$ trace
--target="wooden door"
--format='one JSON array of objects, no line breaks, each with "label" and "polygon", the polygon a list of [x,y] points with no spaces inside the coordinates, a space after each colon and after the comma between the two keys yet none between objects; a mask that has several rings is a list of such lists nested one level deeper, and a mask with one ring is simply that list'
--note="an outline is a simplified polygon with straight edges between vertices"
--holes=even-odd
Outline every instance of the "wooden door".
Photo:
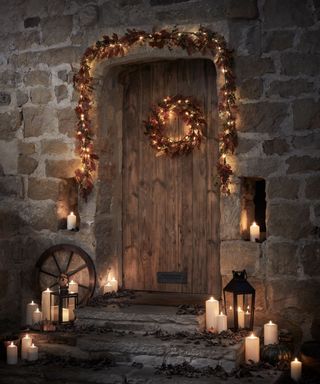
[{"label": "wooden door", "polygon": [[[216,77],[214,64],[207,60],[196,59],[152,63],[131,67],[124,76],[123,133],[123,275],[124,287],[128,289],[190,293],[220,293],[220,279],[218,245],[219,204],[214,186],[215,166],[217,159],[217,145],[215,139],[217,132],[217,110]],[[200,150],[196,149],[188,156],[170,158],[166,156],[156,157],[144,132],[142,121],[149,115],[150,107],[168,95],[176,94],[195,97],[202,107],[208,124],[204,134],[206,138],[202,144]],[[187,276],[187,284],[158,283],[157,272],[185,272]],[[173,134],[182,134],[180,124],[172,124],[168,131]]]}]

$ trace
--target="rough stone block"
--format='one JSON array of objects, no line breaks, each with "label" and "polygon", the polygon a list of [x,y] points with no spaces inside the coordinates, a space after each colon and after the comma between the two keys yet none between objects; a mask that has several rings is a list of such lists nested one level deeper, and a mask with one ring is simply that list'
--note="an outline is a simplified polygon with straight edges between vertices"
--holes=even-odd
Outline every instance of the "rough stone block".
[{"label": "rough stone block", "polygon": [[305,194],[306,198],[311,199],[320,199],[320,175],[316,175],[318,176],[314,176],[306,178],[305,183],[306,183],[305,188]]},{"label": "rough stone block", "polygon": [[293,114],[294,130],[309,130],[318,129],[320,126],[320,102],[316,102],[312,99],[298,99],[293,104]]},{"label": "rough stone block", "polygon": [[237,77],[241,80],[253,78],[263,76],[264,74],[271,73],[275,72],[274,64],[271,58],[260,58],[255,56],[249,55],[251,56],[239,56],[235,58],[235,72]]},{"label": "rough stone block", "polygon": [[33,200],[45,200],[49,199],[57,202],[59,196],[60,180],[45,179],[39,178],[30,177],[28,180],[28,197]]},{"label": "rough stone block", "polygon": [[287,172],[289,174],[300,173],[304,173],[310,171],[319,171],[320,169],[320,158],[315,158],[308,156],[292,156],[286,160],[286,162],[289,166]]},{"label": "rough stone block", "polygon": [[263,90],[263,83],[262,79],[250,79],[243,81],[239,86],[240,98],[249,99],[258,99],[261,97]]},{"label": "rough stone block", "polygon": [[186,3],[190,1],[191,0],[150,0],[150,5],[153,6],[164,6],[171,5],[179,3]]},{"label": "rough stone block", "polygon": [[35,230],[41,230],[46,229],[54,232],[57,231],[58,226],[58,222],[56,212],[56,207],[54,202],[44,201],[43,202],[39,201],[35,202],[35,201],[26,207],[22,213],[22,216],[26,223]]},{"label": "rough stone block", "polygon": [[264,2],[263,10],[264,22],[264,26],[266,29],[271,28],[269,29],[277,28],[281,29],[287,27],[306,27],[311,25],[314,23],[312,13],[311,7],[309,7],[307,2],[302,1],[298,0],[268,0]]},{"label": "rough stone block", "polygon": [[235,19],[256,19],[258,16],[257,0],[230,0],[227,2],[226,15],[227,17]]},{"label": "rough stone block", "polygon": [[274,138],[276,139],[268,140],[263,142],[263,150],[266,155],[272,155],[276,154],[281,155],[289,151],[290,147],[288,143],[285,139],[278,138]]},{"label": "rough stone block", "polygon": [[74,177],[74,173],[76,169],[80,167],[81,163],[80,159],[73,159],[69,160],[46,160],[46,173],[48,177],[67,178],[69,178]]},{"label": "rough stone block", "polygon": [[75,137],[76,129],[76,125],[77,121],[76,116],[74,109],[70,108],[63,108],[65,109],[57,110],[57,114],[59,123],[59,131],[62,133],[66,134],[70,137]]},{"label": "rough stone block", "polygon": [[240,131],[244,132],[248,132],[269,133],[271,134],[279,132],[281,125],[287,116],[288,114],[288,106],[283,103],[276,103],[261,102],[257,103],[243,104],[239,105],[239,116],[242,116],[238,127]]},{"label": "rough stone block", "polygon": [[81,8],[78,12],[77,16],[79,25],[82,27],[86,27],[92,25],[93,25],[97,22],[98,18],[98,14],[99,10],[97,6],[93,5],[88,5],[86,6]]},{"label": "rough stone block", "polygon": [[2,75],[0,78],[0,86],[3,87],[13,88],[17,86],[21,80],[21,74],[16,71],[8,70],[3,70]]},{"label": "rough stone block", "polygon": [[294,45],[293,44],[295,33],[294,31],[284,31],[279,30],[275,31],[271,31],[263,33],[262,44],[262,48],[264,52],[277,51],[282,51],[286,49],[290,48]]},{"label": "rough stone block", "polygon": [[260,144],[259,141],[253,139],[249,139],[242,137],[239,134],[238,141],[238,145],[236,149],[236,154],[244,154],[248,152],[259,145]]},{"label": "rough stone block", "polygon": [[50,90],[44,87],[35,87],[37,88],[32,88],[30,94],[30,98],[33,104],[47,104],[51,99],[51,94]]},{"label": "rough stone block", "polygon": [[303,246],[302,250],[301,251],[301,260],[304,270],[304,274],[311,276],[320,276],[320,241],[317,241]]},{"label": "rough stone block", "polygon": [[38,26],[40,22],[40,18],[38,17],[29,17],[24,20],[24,27],[27,28],[33,28]]},{"label": "rough stone block", "polygon": [[0,106],[6,106],[10,104],[11,102],[11,97],[10,93],[4,92],[0,92]]},{"label": "rough stone block", "polygon": [[258,268],[258,266],[261,252],[260,248],[260,244],[248,241],[240,240],[235,240],[231,241],[222,241],[220,248],[220,269],[222,275],[232,275],[232,270],[241,270],[246,269],[247,273],[253,276]]},{"label": "rough stone block", "polygon": [[25,31],[20,33],[20,32],[16,33],[13,35],[14,37],[13,41],[12,46],[16,50],[26,50],[32,48],[30,47],[39,46],[40,44],[40,35],[39,31]]},{"label": "rough stone block", "polygon": [[18,154],[17,141],[13,140],[9,142],[7,141],[0,141],[0,151],[1,155],[0,160],[0,169],[2,169],[2,174],[9,175],[15,175],[17,172],[17,162]]},{"label": "rough stone block", "polygon": [[34,172],[38,165],[38,161],[32,157],[21,155],[18,159],[18,173],[23,174],[30,174]]},{"label": "rough stone block", "polygon": [[16,132],[19,128],[21,124],[21,114],[20,112],[15,110],[15,111],[10,112],[0,113],[0,139],[7,140],[9,140],[15,137],[16,133]]},{"label": "rough stone block", "polygon": [[278,156],[267,157],[262,159],[261,157],[250,157],[249,162],[247,157],[243,156],[234,156],[228,155],[228,160],[234,172],[237,177],[247,177],[266,178],[275,173],[282,167],[283,163],[282,159]]},{"label": "rough stone block", "polygon": [[269,236],[279,236],[287,239],[296,240],[308,237],[311,233],[312,227],[310,220],[310,213],[309,204],[277,203],[272,203],[267,205],[267,230]]},{"label": "rough stone block", "polygon": [[64,82],[67,82],[68,80],[68,71],[66,70],[60,70],[62,71],[58,71],[58,78]]},{"label": "rough stone block", "polygon": [[55,95],[58,103],[63,100],[67,98],[68,96],[68,90],[66,86],[64,85],[58,85],[60,86],[56,86],[54,90],[55,91]]},{"label": "rough stone block", "polygon": [[298,267],[297,247],[295,244],[287,242],[273,242],[267,241],[266,253],[267,259],[267,266],[268,276],[271,277],[278,275],[297,275]]},{"label": "rough stone block", "polygon": [[41,20],[42,40],[43,45],[51,45],[60,43],[66,41],[70,35],[72,30],[73,24],[73,19],[72,15],[63,16],[59,15],[60,16],[56,16],[49,18],[45,18]]},{"label": "rough stone block", "polygon": [[6,176],[4,177],[0,177],[0,196],[5,197],[12,197],[23,198],[24,194],[24,189],[23,180],[21,177],[17,176]]},{"label": "rough stone block", "polygon": [[266,93],[267,96],[277,95],[281,97],[289,98],[299,96],[305,93],[312,93],[313,91],[314,84],[304,79],[293,79],[295,80],[281,81],[276,80],[271,83],[269,88]]},{"label": "rough stone block", "polygon": [[[18,233],[24,225],[23,221],[17,212],[12,207],[4,206],[3,203],[0,207],[0,237],[4,237],[11,236]],[[1,249],[2,251],[2,246]]]},{"label": "rough stone block", "polygon": [[308,31],[304,31],[300,39],[298,46],[299,51],[313,54],[316,53],[320,53],[320,47],[319,30],[312,30]]},{"label": "rough stone block", "polygon": [[293,76],[304,75],[313,76],[317,76],[319,71],[320,59],[319,55],[315,55],[299,53],[288,53],[290,52],[281,54],[281,75]]},{"label": "rough stone block", "polygon": [[18,146],[19,155],[31,155],[35,153],[35,144],[31,143],[27,143],[22,141],[19,141]]},{"label": "rough stone block", "polygon": [[17,90],[16,93],[16,98],[17,106],[20,107],[28,102],[29,98],[27,93],[20,90]]},{"label": "rough stone block", "polygon": [[37,137],[41,135],[46,132],[55,132],[57,123],[55,114],[55,110],[54,110],[49,107],[41,106],[36,107],[32,106],[23,106],[24,131],[24,137]]},{"label": "rough stone block", "polygon": [[267,186],[266,190],[267,200],[279,198],[290,199],[298,199],[298,194],[300,185],[299,180],[286,177],[275,177],[267,179]]},{"label": "rough stone block", "polygon": [[42,70],[36,70],[26,73],[23,80],[26,86],[31,86],[40,85],[48,87],[50,83],[50,73]]},{"label": "rough stone block", "polygon": [[65,154],[69,152],[70,152],[69,149],[68,144],[64,143],[61,139],[52,139],[48,140],[42,140],[41,143],[41,153],[44,154]]},{"label": "rough stone block", "polygon": [[292,142],[293,147],[297,149],[302,149],[310,151],[311,150],[315,150],[315,151],[319,150],[320,137],[320,133],[314,133],[304,136],[297,136],[293,137]]}]

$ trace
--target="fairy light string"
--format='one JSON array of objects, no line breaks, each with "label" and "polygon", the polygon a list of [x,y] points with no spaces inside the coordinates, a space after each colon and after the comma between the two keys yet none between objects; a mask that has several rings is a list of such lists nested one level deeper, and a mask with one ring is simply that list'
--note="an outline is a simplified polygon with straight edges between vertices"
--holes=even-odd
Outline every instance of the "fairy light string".
[{"label": "fairy light string", "polygon": [[85,51],[80,63],[80,69],[74,77],[74,85],[79,93],[79,99],[75,110],[78,118],[77,129],[78,149],[82,166],[75,173],[82,197],[86,200],[94,187],[94,178],[98,157],[94,150],[94,133],[90,115],[93,104],[93,78],[91,73],[94,63],[100,60],[125,56],[131,48],[141,45],[148,45],[154,48],[162,49],[166,47],[170,50],[180,48],[184,50],[190,55],[201,52],[205,56],[209,55],[213,57],[217,67],[222,72],[223,84],[220,89],[218,110],[222,125],[222,129],[218,136],[219,148],[219,159],[217,165],[217,170],[221,192],[225,194],[230,194],[230,178],[233,173],[231,166],[227,161],[227,155],[233,153],[237,145],[235,79],[232,69],[233,65],[232,51],[228,49],[224,37],[208,29],[201,27],[197,31],[193,32],[180,31],[176,28],[169,30],[164,29],[150,33],[133,29],[129,30],[121,37],[116,34],[105,36]]}]

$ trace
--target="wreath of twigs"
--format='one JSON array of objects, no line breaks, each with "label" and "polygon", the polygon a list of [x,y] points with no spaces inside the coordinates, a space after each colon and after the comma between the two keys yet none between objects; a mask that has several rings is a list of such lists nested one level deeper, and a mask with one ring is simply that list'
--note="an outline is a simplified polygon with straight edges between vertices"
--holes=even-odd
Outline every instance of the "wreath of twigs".
[{"label": "wreath of twigs", "polygon": [[184,50],[191,56],[194,52],[212,56],[217,67],[221,72],[223,80],[219,95],[219,115],[222,121],[223,129],[218,138],[219,144],[219,160],[217,164],[217,172],[222,193],[230,193],[229,185],[232,172],[231,166],[227,162],[226,154],[232,154],[237,144],[235,93],[235,80],[232,69],[233,61],[232,52],[227,47],[225,39],[221,35],[201,26],[197,31],[188,32],[180,31],[176,28],[169,30],[164,29],[150,33],[142,30],[128,30],[121,38],[116,34],[105,36],[85,51],[80,63],[80,69],[74,77],[74,85],[80,94],[78,104],[75,110],[78,117],[77,129],[78,147],[82,165],[75,173],[81,194],[86,201],[93,188],[94,184],[93,179],[98,157],[94,149],[94,134],[90,114],[94,100],[91,70],[96,62],[108,58],[108,59],[125,56],[134,47],[145,45],[155,48],[162,49],[166,47],[170,50],[177,48]]},{"label": "wreath of twigs", "polygon": [[[156,107],[151,110],[150,118],[143,122],[145,127],[145,133],[149,138],[151,147],[157,151],[156,156],[167,155],[174,157],[180,155],[188,155],[195,147],[200,148],[201,141],[203,137],[202,128],[207,125],[199,106],[191,97],[186,97],[182,95],[176,95],[172,97],[168,96],[158,103]],[[187,133],[181,138],[175,139],[165,134],[171,114],[174,114],[182,119],[182,120],[188,128]]]}]

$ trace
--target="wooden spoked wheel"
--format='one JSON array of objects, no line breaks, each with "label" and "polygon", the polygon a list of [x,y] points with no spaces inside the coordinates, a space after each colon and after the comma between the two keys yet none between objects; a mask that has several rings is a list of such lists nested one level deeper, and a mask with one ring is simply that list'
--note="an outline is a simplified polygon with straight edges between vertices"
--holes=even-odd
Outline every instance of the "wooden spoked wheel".
[{"label": "wooden spoked wheel", "polygon": [[59,286],[58,281],[62,275],[66,275],[69,281],[73,280],[78,283],[79,304],[85,304],[94,292],[96,281],[96,274],[93,262],[90,256],[83,250],[77,246],[66,244],[60,244],[51,247],[43,253],[36,264],[37,272],[37,280],[41,292],[47,288],[54,290],[58,290]]}]

